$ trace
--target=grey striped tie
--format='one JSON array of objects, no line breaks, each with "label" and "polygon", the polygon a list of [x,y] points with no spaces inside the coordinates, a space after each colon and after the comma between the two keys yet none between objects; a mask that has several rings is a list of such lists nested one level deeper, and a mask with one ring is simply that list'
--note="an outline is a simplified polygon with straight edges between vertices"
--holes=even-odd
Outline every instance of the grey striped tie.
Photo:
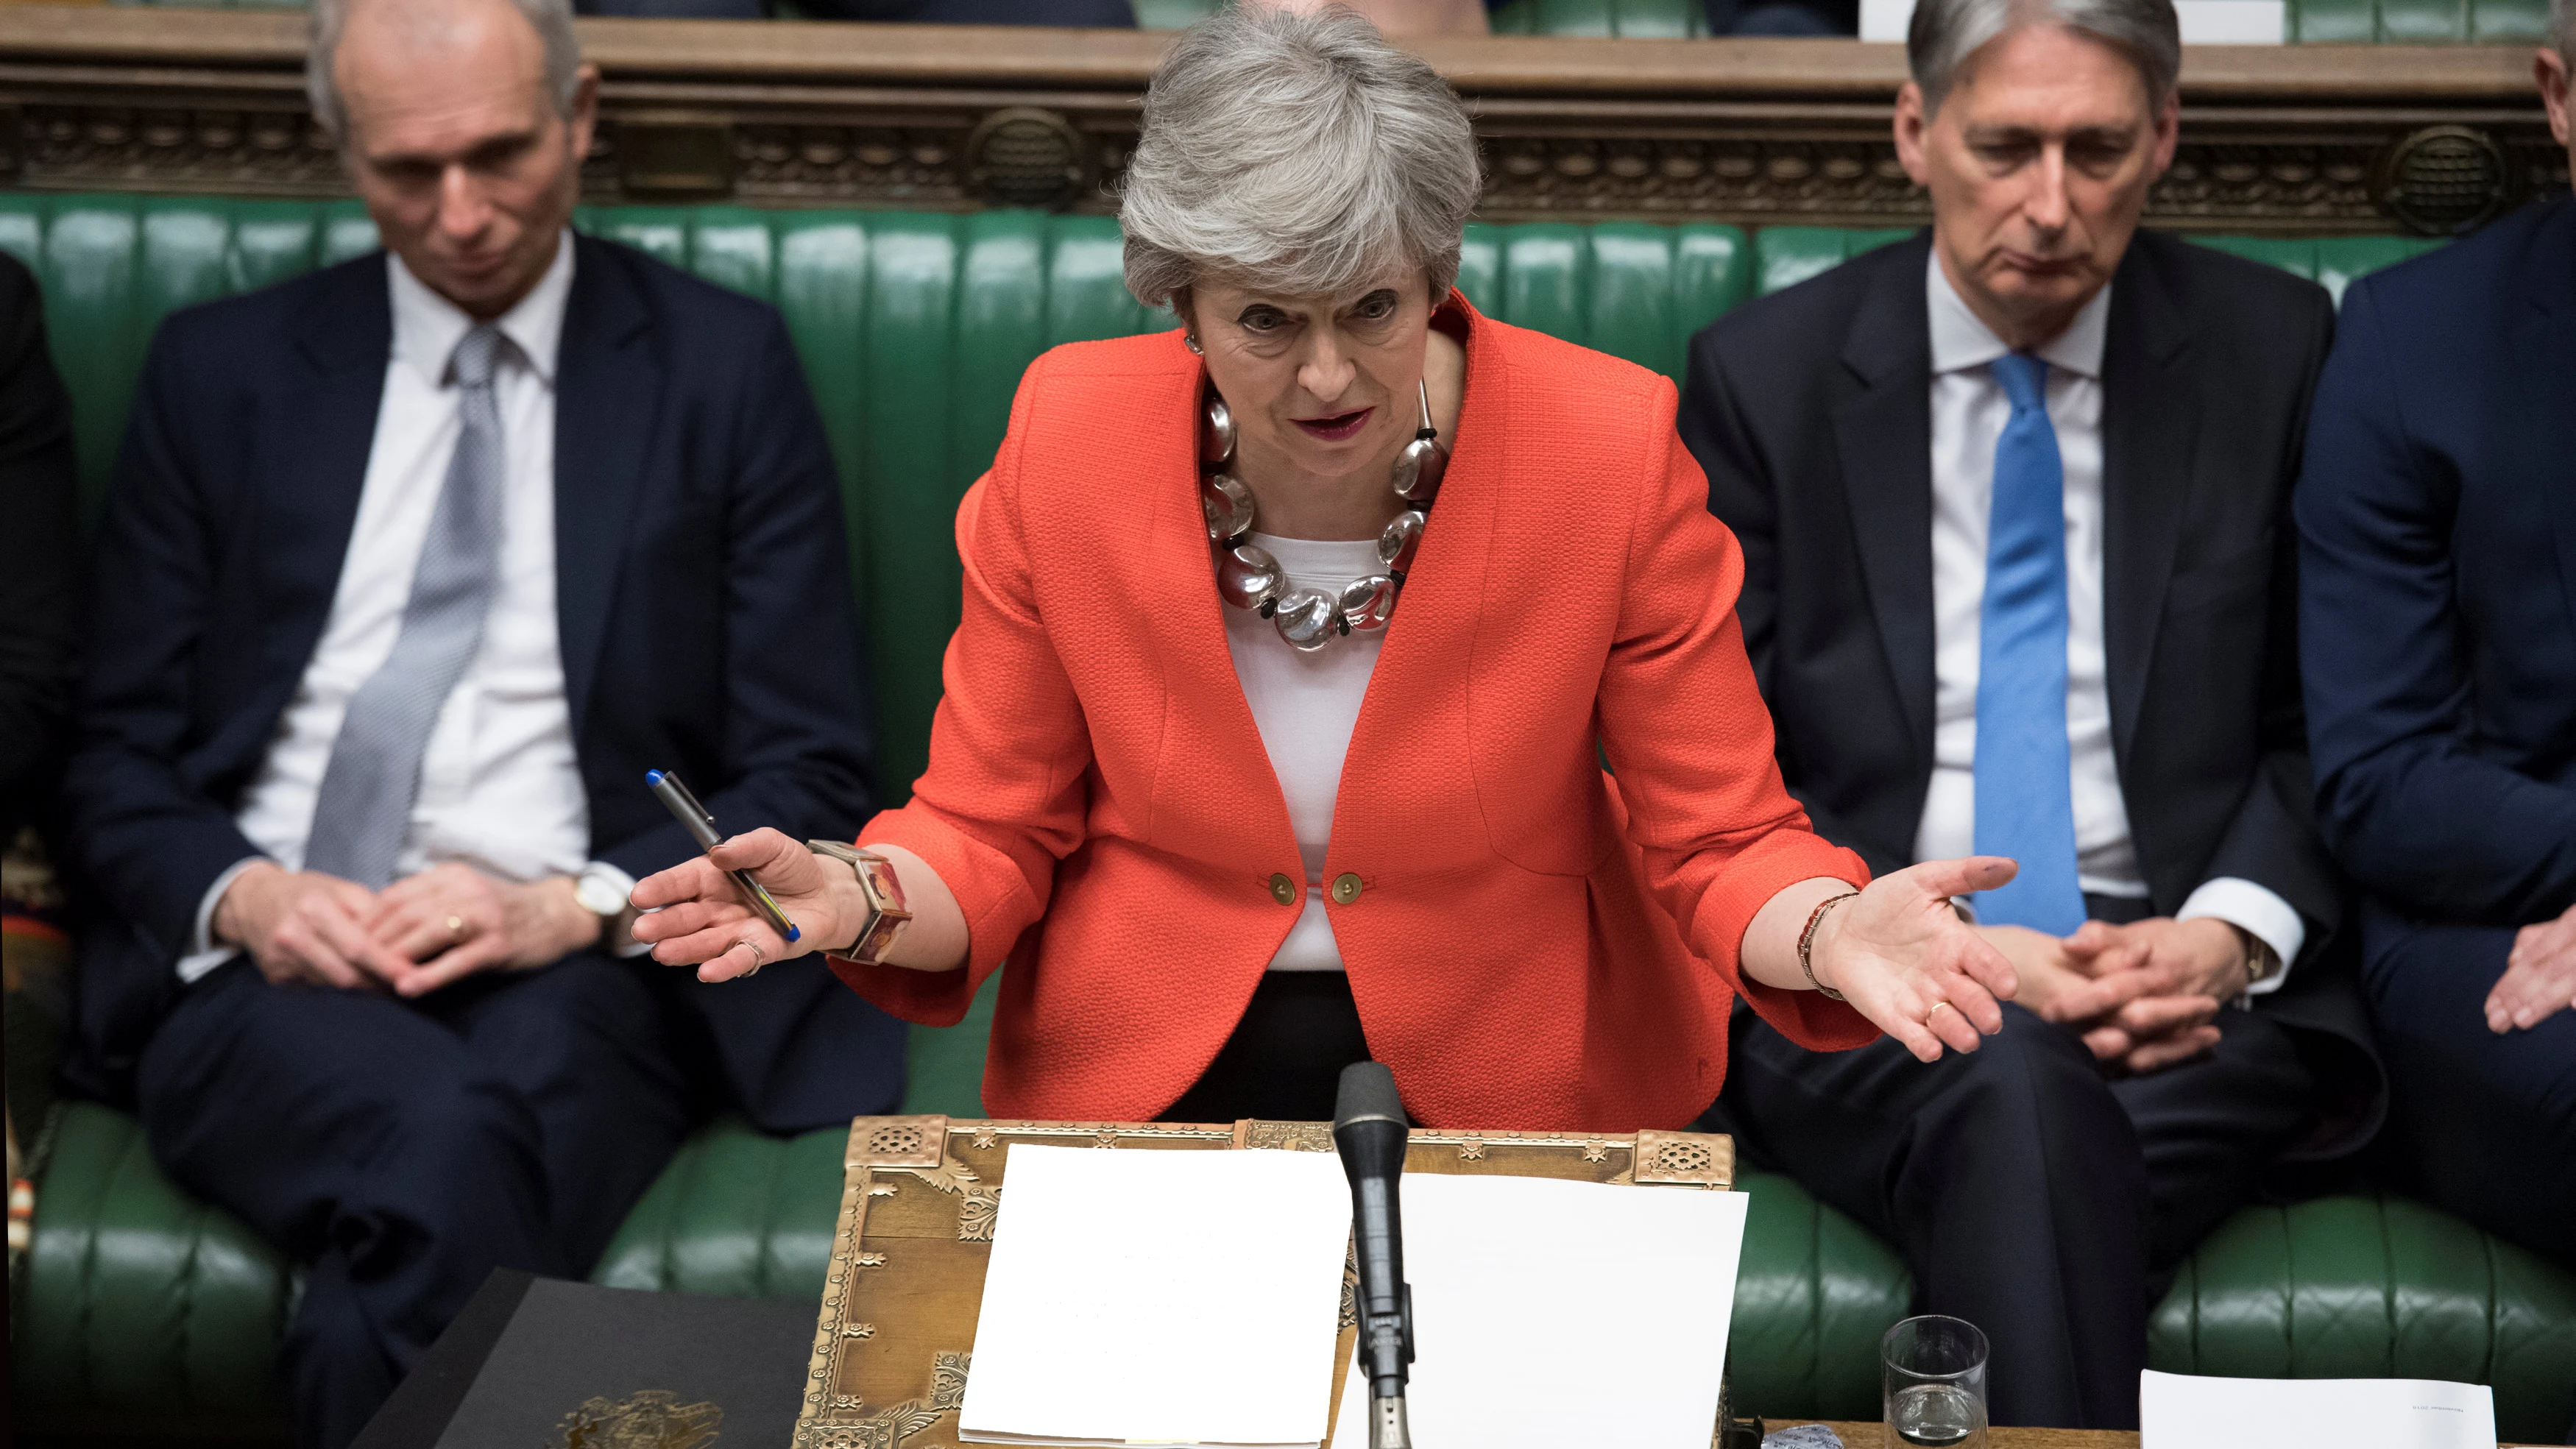
[{"label": "grey striped tie", "polygon": [[496,327],[484,323],[467,332],[453,355],[452,368],[460,389],[461,430],[421,553],[399,633],[388,660],[354,693],[320,785],[305,866],[378,889],[391,882],[417,794],[426,744],[446,699],[477,652],[497,582],[506,463],[492,379],[502,342]]}]

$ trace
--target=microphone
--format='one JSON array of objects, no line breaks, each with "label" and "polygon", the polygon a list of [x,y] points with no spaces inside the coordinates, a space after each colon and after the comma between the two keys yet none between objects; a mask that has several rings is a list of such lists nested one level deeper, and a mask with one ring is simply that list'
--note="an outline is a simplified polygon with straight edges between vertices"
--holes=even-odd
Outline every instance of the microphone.
[{"label": "microphone", "polygon": [[1409,1285],[1403,1279],[1399,1188],[1410,1127],[1389,1068],[1372,1060],[1346,1065],[1339,1080],[1333,1136],[1352,1188],[1359,1280],[1358,1310],[1360,1360],[1371,1393],[1369,1449],[1411,1449],[1405,1409],[1405,1388],[1414,1351]]}]

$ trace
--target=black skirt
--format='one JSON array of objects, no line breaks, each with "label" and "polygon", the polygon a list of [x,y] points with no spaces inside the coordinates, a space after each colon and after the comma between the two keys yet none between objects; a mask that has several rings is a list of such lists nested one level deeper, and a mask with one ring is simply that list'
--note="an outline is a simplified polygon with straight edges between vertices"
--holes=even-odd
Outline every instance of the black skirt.
[{"label": "black skirt", "polygon": [[1371,1059],[1346,975],[1338,971],[1268,971],[1236,1027],[1204,1074],[1160,1119],[1169,1122],[1226,1123],[1248,1118],[1293,1121],[1331,1121],[1341,1069],[1349,1063]]}]

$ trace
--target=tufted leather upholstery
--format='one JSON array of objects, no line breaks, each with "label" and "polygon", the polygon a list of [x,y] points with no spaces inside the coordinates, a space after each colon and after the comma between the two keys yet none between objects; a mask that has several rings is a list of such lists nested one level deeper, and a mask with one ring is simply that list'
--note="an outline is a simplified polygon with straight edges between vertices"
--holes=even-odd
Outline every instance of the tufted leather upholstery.
[{"label": "tufted leather upholstery", "polygon": [[2554,1441],[2576,1415],[2576,1277],[2420,1204],[2396,1198],[2344,1197],[2291,1207],[2242,1211],[2198,1247],[2151,1322],[2150,1361],[2165,1370],[2261,1377],[2421,1377],[2492,1383],[2502,1437]]},{"label": "tufted leather upholstery", "polygon": [[2290,0],[2288,40],[2299,43],[2482,44],[2537,44],[2546,35],[2548,0]]},{"label": "tufted leather upholstery", "polygon": [[93,1103],[65,1103],[39,1193],[40,1213],[12,1322],[12,1401],[21,1427],[41,1428],[56,1418],[100,1426],[182,1425],[210,1437],[256,1428],[275,1419],[272,1365],[291,1299],[289,1272],[277,1254],[228,1214],[193,1200],[171,1185],[149,1156],[140,1127],[131,1118]]},{"label": "tufted leather upholstery", "polygon": [[[907,781],[919,766],[959,585],[948,525],[956,498],[993,452],[1019,370],[1046,345],[1167,325],[1125,296],[1113,221],[1012,212],[942,215],[714,208],[588,210],[580,223],[784,308],[840,459],[869,624],[888,780]],[[17,1403],[26,1415],[218,1432],[274,1422],[269,1367],[292,1293],[290,1272],[233,1220],[181,1194],[153,1167],[131,1118],[77,1103],[65,1111],[42,1191],[15,1352]],[[2242,1217],[2205,1247],[2157,1320],[2158,1365],[2249,1373],[2399,1372],[2494,1378],[2507,1431],[2534,1438],[2563,1428],[2576,1371],[2576,1280],[2412,1204],[2340,1201]],[[53,346],[74,395],[83,465],[94,492],[108,474],[132,381],[154,326],[169,309],[366,252],[373,231],[352,203],[35,195],[0,193],[0,245],[31,261],[46,284]],[[1460,283],[1494,317],[1560,334],[1677,376],[1691,331],[1751,295],[1790,284],[1903,232],[1553,223],[1470,229]],[[1733,1358],[1743,1404],[1757,1412],[1874,1416],[1876,1337],[1905,1310],[1912,1288],[1891,1250],[1784,1179],[1755,1177]],[[597,1270],[602,1282],[807,1297],[817,1291],[837,1196],[837,1133],[778,1143],[721,1123],[692,1140],[628,1221]],[[915,1033],[908,1110],[975,1114],[989,999],[958,1029]],[[2217,242],[2335,284],[2424,245],[2395,238]]]}]

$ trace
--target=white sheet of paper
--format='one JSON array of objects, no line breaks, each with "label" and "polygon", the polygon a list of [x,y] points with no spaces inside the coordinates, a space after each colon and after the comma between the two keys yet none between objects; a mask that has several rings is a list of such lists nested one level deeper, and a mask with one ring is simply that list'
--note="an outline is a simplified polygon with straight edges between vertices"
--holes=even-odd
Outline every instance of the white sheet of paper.
[{"label": "white sheet of paper", "polygon": [[[1401,1184],[1406,1279],[1412,1284],[1418,1357],[1408,1382],[1407,1417],[1417,1443],[1496,1449],[1563,1449],[1569,1445],[1618,1445],[1625,1449],[1707,1449],[1714,1426],[1748,1201],[1744,1193],[1594,1184],[1533,1178],[1407,1174]],[[1347,1379],[1335,1427],[1335,1449],[1366,1447],[1367,1387],[1354,1371]]]},{"label": "white sheet of paper", "polygon": [[1316,1445],[1325,1434],[1351,1210],[1341,1162],[1329,1152],[1056,1149],[1013,1144],[1009,1155],[961,1420],[961,1437],[989,1442],[1152,1442],[1243,1445]]},{"label": "white sheet of paper", "polygon": [[2339,1449],[2495,1449],[2497,1439],[2490,1387],[2442,1381],[2394,1379],[2278,1380],[2175,1375],[2148,1370],[2141,1377],[2142,1449],[2273,1449],[2290,1444],[2334,1445]]}]

